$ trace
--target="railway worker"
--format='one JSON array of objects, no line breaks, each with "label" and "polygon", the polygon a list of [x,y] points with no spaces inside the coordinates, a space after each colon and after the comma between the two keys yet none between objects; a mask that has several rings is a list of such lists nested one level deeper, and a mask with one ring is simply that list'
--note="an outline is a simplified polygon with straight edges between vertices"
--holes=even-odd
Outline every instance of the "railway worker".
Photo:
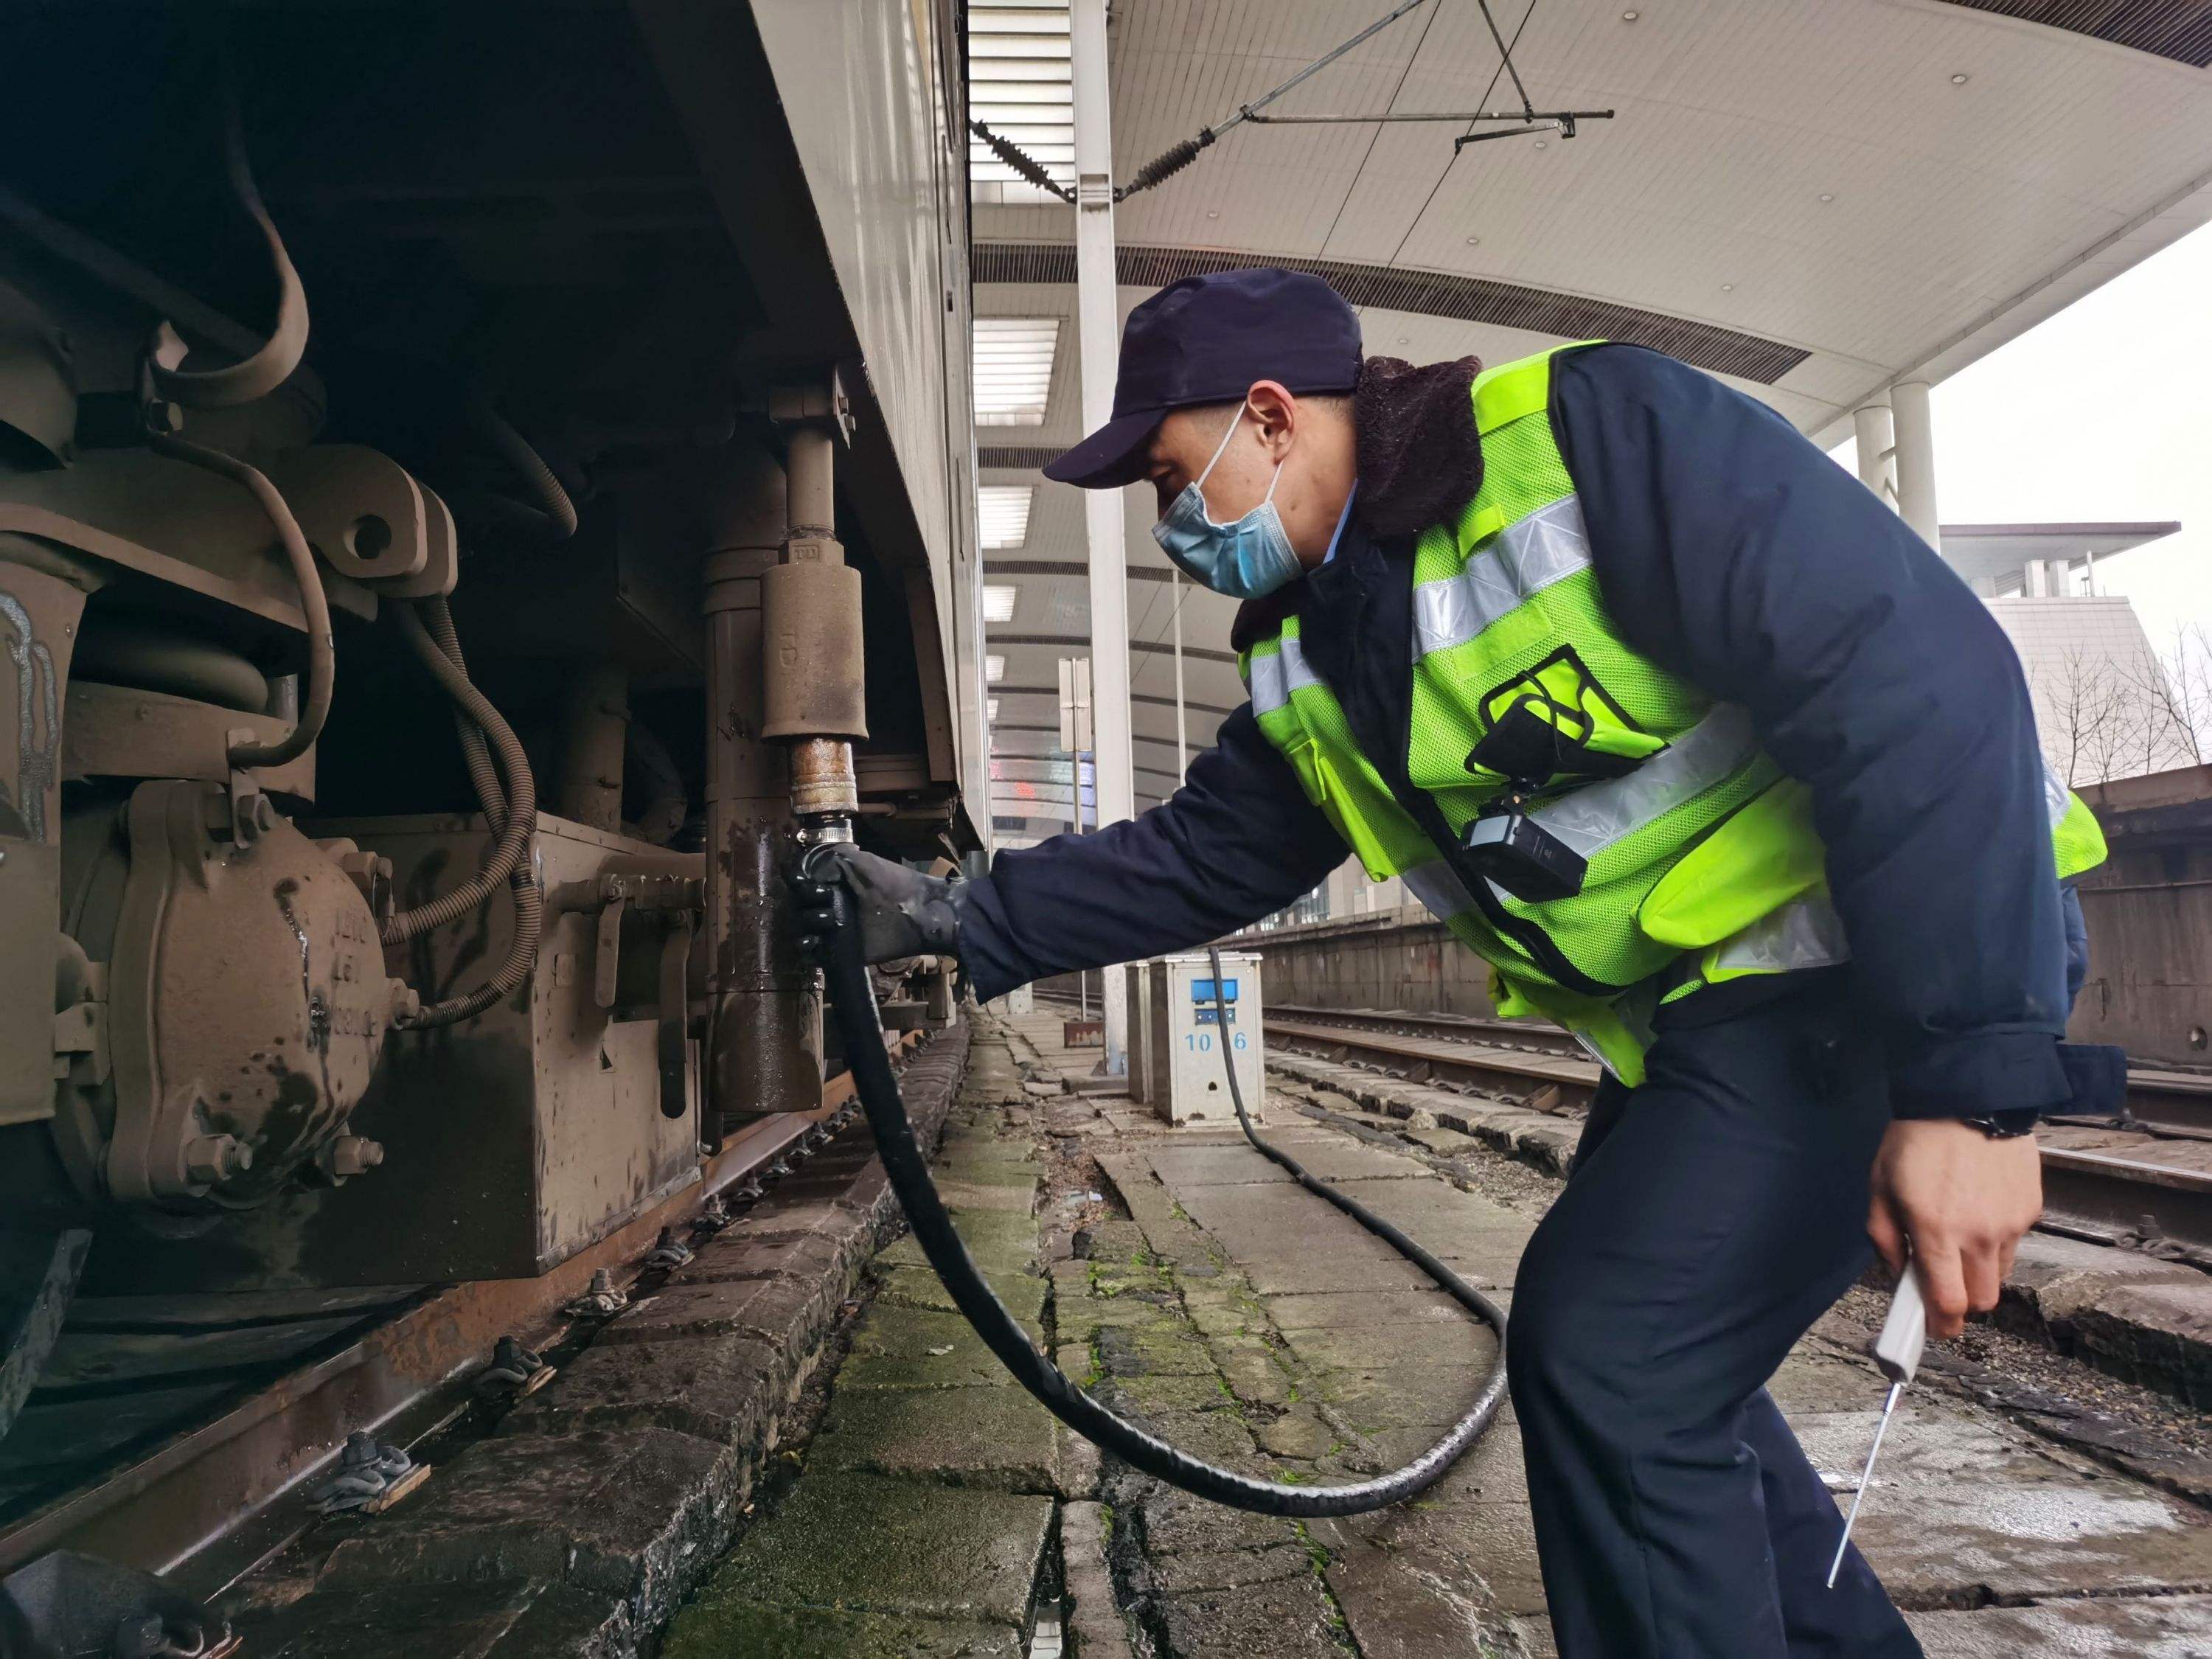
[{"label": "railway worker", "polygon": [[2019,662],[1985,608],[1896,515],[1765,406],[1662,354],[1627,344],[1575,344],[1494,369],[1362,358],[1356,314],[1314,276],[1249,269],[1178,281],[1135,309],[1123,337],[1113,419],[1045,470],[1084,489],[1152,483],[1162,547],[1192,579],[1243,602],[1232,631],[1249,693],[1169,801],[1130,822],[999,854],[988,877],[951,887],[857,852],[846,860],[874,956],[954,951],[985,1000],[1043,975],[1188,948],[1257,921],[1314,889],[1350,850],[1376,878],[1395,874],[1490,965],[1500,1012],[1546,1015],[1574,1030],[1607,1068],[1571,1176],[1521,1261],[1507,1350],[1550,1611],[1566,1659],[1917,1655],[1918,1644],[1855,1550],[1832,1591],[1822,1584],[1841,1517],[1763,1387],[1796,1340],[1879,1253],[1897,1270],[1910,1243],[1939,1337],[1995,1304],[2017,1241],[2040,1210],[2038,1113],[2117,1098],[2116,1050],[2069,1050],[2060,1039],[2077,975],[2061,881],[2102,857],[2095,822],[2044,769]]}]

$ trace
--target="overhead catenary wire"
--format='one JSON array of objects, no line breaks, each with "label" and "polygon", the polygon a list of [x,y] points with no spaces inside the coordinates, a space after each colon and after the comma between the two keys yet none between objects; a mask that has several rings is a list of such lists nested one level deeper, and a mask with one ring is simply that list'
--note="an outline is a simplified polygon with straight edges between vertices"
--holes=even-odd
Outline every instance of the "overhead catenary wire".
[{"label": "overhead catenary wire", "polygon": [[1255,114],[1391,24],[1431,0],[1402,0],[1392,9],[1269,90],[1242,105],[1231,116],[1173,146],[1137,169],[1127,185],[1114,191],[1116,203],[1158,185],[1188,167],[1203,149],[1213,144],[1220,136],[1241,123],[1254,118]]},{"label": "overhead catenary wire", "polygon": [[1250,118],[1257,125],[1344,125],[1516,123],[1611,119],[1616,112],[1609,110],[1510,112],[1431,112],[1364,113],[1352,112],[1282,116],[1255,115]]},{"label": "overhead catenary wire", "polygon": [[1500,56],[1502,67],[1512,80],[1516,91],[1520,94],[1523,118],[1532,122],[1537,118],[1528,94],[1512,58],[1512,44],[1517,44],[1519,31],[1516,30],[1515,43],[1509,43],[1500,32],[1487,0],[1476,0],[1486,24]]},{"label": "overhead catenary wire", "polygon": [[[1401,236],[1385,264],[1395,267],[1455,165],[1464,145],[1455,142],[1452,152]],[[1507,56],[1518,45],[1541,0],[1528,0],[1506,48]],[[1480,98],[1476,101],[1478,108],[1486,107],[1504,70],[1503,58],[1498,66],[1494,70]]]},{"label": "overhead catenary wire", "polygon": [[1332,113],[1309,115],[1267,115],[1266,106],[1425,1],[1407,1],[1261,96],[1238,106],[1230,117],[1177,143],[1138,168],[1127,183],[1113,192],[1115,202],[1154,187],[1183,170],[1224,133],[1244,121],[1261,125],[1449,123],[1474,126],[1486,124],[1513,124],[1507,131],[1466,133],[1455,142],[1454,155],[1469,143],[1553,131],[1570,139],[1577,136],[1578,122],[1614,118],[1613,110],[1536,110],[1511,54],[1522,30],[1517,27],[1510,42],[1500,32],[1487,0],[1476,0],[1500,57],[1499,71],[1510,76],[1522,102],[1518,112]]}]

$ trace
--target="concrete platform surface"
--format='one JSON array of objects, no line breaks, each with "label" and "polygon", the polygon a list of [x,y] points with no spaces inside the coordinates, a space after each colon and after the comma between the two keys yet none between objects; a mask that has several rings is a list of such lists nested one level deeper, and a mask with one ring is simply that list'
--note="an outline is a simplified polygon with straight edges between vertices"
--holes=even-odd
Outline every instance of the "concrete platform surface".
[{"label": "concrete platform surface", "polygon": [[[1403,1462],[1457,1416],[1492,1350],[1488,1336],[1350,1218],[1286,1185],[1281,1171],[1242,1142],[1164,1130],[1139,1107],[1098,1097],[1081,1137],[1129,1218],[1093,1229],[1091,1256],[1111,1255],[1114,1274],[1054,1274],[1059,1340],[1086,1330],[1103,1391],[1180,1443],[1194,1441],[1247,1469],[1297,1481],[1335,1481]],[[1860,1528],[1865,1549],[1936,1659],[2004,1655],[2212,1656],[2212,1518],[2193,1504],[2078,1455],[1969,1401],[1931,1386],[1910,1395],[1893,1429]],[[1122,1607],[1166,1654],[1307,1653],[1413,1656],[1552,1653],[1517,1439],[1509,1413],[1484,1444],[1419,1502],[1376,1516],[1297,1525],[1235,1516],[1110,1471],[1105,1494],[1128,1537],[1115,1556]],[[1438,1160],[1492,1146],[1537,1168],[1564,1168],[1561,1121],[1457,1098],[1456,1129],[1423,1123],[1397,1148],[1342,1131],[1295,1152],[1480,1283],[1510,1287],[1515,1260],[1557,1183],[1529,1175],[1526,1198],[1486,1196],[1437,1173]],[[1786,1362],[1773,1388],[1831,1487],[1849,1501],[1882,1394],[1873,1367],[1852,1348],[1816,1334]],[[1057,1048],[1055,1021],[1041,1016],[1009,1022],[1042,1065],[1090,1065]],[[1215,1364],[1212,1378],[1186,1359],[1165,1374],[1142,1363],[1158,1352],[1186,1356],[1194,1338]],[[1286,1130],[1300,1120],[1279,1096],[1272,1118]],[[1365,1104],[1399,1085],[1371,1079]],[[1285,1576],[1302,1553],[1308,1577]]]},{"label": "concrete platform surface", "polygon": [[[1191,1498],[1099,1457],[1033,1405],[974,1337],[910,1237],[878,1256],[818,1431],[668,1631],[668,1656],[1029,1654],[1165,1659],[1538,1659],[1553,1652],[1518,1435],[1509,1412],[1480,1446],[1419,1501],[1378,1515],[1307,1524],[1254,1516]],[[1103,1401],[1194,1454],[1255,1475],[1306,1485],[1354,1480],[1410,1460],[1456,1418],[1495,1352],[1494,1340],[1408,1264],[1218,1125],[1174,1131],[1090,1078],[1098,1051],[1063,1048],[1058,1010],[978,1022],[966,1081],[949,1114],[936,1169],[962,1235],[1002,1300],[1069,1375]],[[2196,1505],[1933,1386],[1900,1411],[1861,1529],[1868,1552],[1937,1659],[2212,1656],[2212,1518]],[[1340,1095],[1325,1115],[1286,1086],[1273,1103],[1271,1134],[1508,1302],[1516,1260],[1558,1183],[1524,1167],[1559,1164],[1559,1120],[1482,1113],[1396,1136],[1359,1125],[1396,1123]],[[1773,1389],[1833,1490],[1849,1498],[1882,1394],[1877,1374],[1850,1346],[1816,1334],[1784,1364]],[[1503,1152],[1514,1179],[1485,1184],[1446,1174]]]}]

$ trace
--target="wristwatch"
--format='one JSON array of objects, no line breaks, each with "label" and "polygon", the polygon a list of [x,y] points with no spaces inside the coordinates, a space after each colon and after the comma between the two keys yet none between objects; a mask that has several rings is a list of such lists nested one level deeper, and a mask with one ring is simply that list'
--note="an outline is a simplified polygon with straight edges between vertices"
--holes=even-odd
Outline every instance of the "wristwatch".
[{"label": "wristwatch", "polygon": [[1978,1129],[1990,1139],[1999,1139],[2019,1138],[2033,1133],[2039,1122],[2041,1115],[2038,1109],[2027,1108],[1963,1118],[1962,1121]]}]

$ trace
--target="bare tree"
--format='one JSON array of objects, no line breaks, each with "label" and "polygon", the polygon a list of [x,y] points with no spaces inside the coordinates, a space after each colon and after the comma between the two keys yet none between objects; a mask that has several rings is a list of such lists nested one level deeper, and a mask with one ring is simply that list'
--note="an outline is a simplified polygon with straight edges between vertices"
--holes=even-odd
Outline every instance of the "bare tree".
[{"label": "bare tree", "polygon": [[2033,665],[2028,676],[2047,759],[2071,787],[2098,780],[2097,762],[2106,745],[2106,733],[2112,722],[2112,695],[2106,660],[2071,648],[2055,662],[2046,659]]},{"label": "bare tree", "polygon": [[2047,659],[2028,675],[2047,758],[2071,787],[2199,763],[2212,738],[2212,649],[2200,631],[2192,637],[2178,629],[2175,653],[2166,661],[2147,653],[2140,662],[2125,663],[2103,653],[2069,649],[2054,662]]},{"label": "bare tree", "polygon": [[2139,696],[2158,718],[2146,723],[2155,732],[2161,760],[2165,764],[2202,763],[2212,744],[2212,642],[2202,625],[2175,623],[2167,648],[2143,665],[2134,678]]}]

